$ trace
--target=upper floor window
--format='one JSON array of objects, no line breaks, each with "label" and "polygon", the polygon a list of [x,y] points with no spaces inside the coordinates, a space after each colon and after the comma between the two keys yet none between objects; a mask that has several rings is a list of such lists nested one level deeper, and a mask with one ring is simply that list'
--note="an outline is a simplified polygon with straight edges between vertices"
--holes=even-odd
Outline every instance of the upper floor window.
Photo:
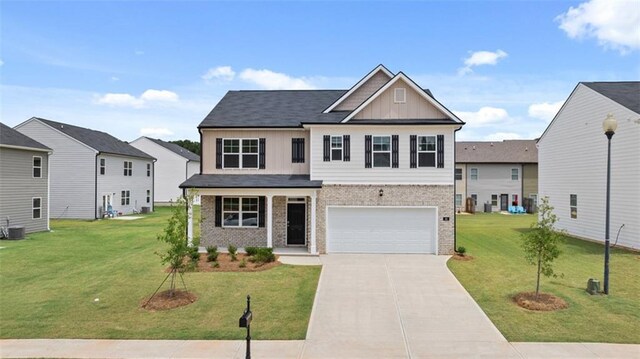
[{"label": "upper floor window", "polygon": [[32,198],[32,219],[40,219],[41,217],[42,199],[39,197],[34,197],[36,198]]},{"label": "upper floor window", "polygon": [[147,172],[147,177],[150,177],[151,175],[151,164],[148,163],[146,166]]},{"label": "upper floor window", "polygon": [[406,89],[404,88],[395,88],[394,91],[394,103],[405,103],[406,101]]},{"label": "upper floor window", "polygon": [[33,178],[41,178],[42,176],[42,157],[38,156],[34,156],[33,159]]},{"label": "upper floor window", "polygon": [[436,167],[436,136],[418,136],[418,167]]},{"label": "upper floor window", "polygon": [[106,160],[103,158],[101,158],[100,161],[100,173],[101,175],[105,175],[106,169]]},{"label": "upper floor window", "polygon": [[570,194],[570,217],[573,219],[577,219],[577,194]]},{"label": "upper floor window", "polygon": [[258,139],[223,139],[223,168],[258,168]]},{"label": "upper floor window", "polygon": [[124,176],[132,176],[132,170],[133,166],[131,161],[124,161]]},{"label": "upper floor window", "polygon": [[511,179],[514,180],[518,180],[519,178],[519,170],[516,168],[512,168],[511,171]]},{"label": "upper floor window", "polygon": [[372,139],[373,147],[372,151],[373,157],[373,167],[391,167],[391,136],[373,136]]},{"label": "upper floor window", "polygon": [[304,163],[305,161],[304,144],[304,138],[292,138],[292,163]]},{"label": "upper floor window", "polygon": [[331,160],[334,161],[341,161],[343,158],[343,137],[341,136],[331,136]]},{"label": "upper floor window", "polygon": [[455,171],[455,180],[462,180],[462,169],[460,168],[456,168]]},{"label": "upper floor window", "polygon": [[223,200],[222,207],[223,226],[228,227],[258,227],[258,222],[259,202],[257,197],[245,197],[241,198],[235,197],[225,197]]},{"label": "upper floor window", "polygon": [[470,171],[470,179],[473,180],[478,180],[478,169],[476,168],[471,168]]}]

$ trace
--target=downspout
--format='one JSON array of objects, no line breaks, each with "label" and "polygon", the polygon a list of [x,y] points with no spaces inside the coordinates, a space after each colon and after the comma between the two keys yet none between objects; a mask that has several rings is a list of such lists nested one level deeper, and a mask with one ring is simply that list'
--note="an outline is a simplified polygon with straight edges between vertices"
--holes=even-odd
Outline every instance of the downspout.
[{"label": "downspout", "polygon": [[199,153],[200,157],[199,174],[203,174],[203,158],[202,154],[203,150],[202,133],[201,128],[198,128],[198,130],[200,138],[200,149]]},{"label": "downspout", "polygon": [[[456,211],[455,198],[457,193],[456,192],[456,181],[455,177],[456,159],[456,132],[462,129],[462,125],[458,129],[454,130],[454,137],[453,135],[454,143],[454,157],[453,155],[454,163],[454,182],[453,180],[454,186],[453,184],[454,190],[454,195],[453,199],[454,205],[454,213],[453,217],[454,223],[454,253],[457,249],[457,224]],[[465,168],[464,175],[466,176],[466,165]],[[465,187],[466,187],[466,178],[465,179]],[[466,192],[466,188],[465,188],[465,192]]]},{"label": "downspout", "polygon": [[47,231],[50,231],[50,168],[51,152],[47,152]]},{"label": "downspout", "polygon": [[152,181],[151,200],[151,212],[154,212],[155,210],[155,163],[157,160],[158,159],[154,159],[152,162]]},{"label": "downspout", "polygon": [[94,219],[98,219],[97,211],[98,207],[98,196],[97,198],[98,192],[98,156],[102,153],[98,151],[95,156],[94,175],[95,179],[94,184]]}]

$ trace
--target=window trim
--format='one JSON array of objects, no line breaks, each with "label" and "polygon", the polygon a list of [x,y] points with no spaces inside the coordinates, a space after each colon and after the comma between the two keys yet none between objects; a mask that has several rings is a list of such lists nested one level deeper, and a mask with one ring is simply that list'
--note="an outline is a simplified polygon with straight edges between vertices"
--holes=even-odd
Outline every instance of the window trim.
[{"label": "window trim", "polygon": [[[125,159],[124,164],[124,176],[128,176],[131,177],[133,172],[133,162],[131,161],[126,161]],[[127,165],[128,163],[128,167]]]},{"label": "window trim", "polygon": [[[251,170],[255,170],[260,169],[260,139],[251,137],[252,138],[222,138],[222,169],[237,170],[246,169]],[[256,140],[256,145],[257,151],[255,152],[256,160],[256,167],[243,167],[243,155],[245,154],[243,151],[243,143],[246,139],[246,141],[252,140]],[[225,140],[239,140],[239,153],[225,153]],[[234,155],[238,155],[238,167],[225,167],[225,154]],[[248,155],[254,155],[254,153],[245,153]]]},{"label": "window trim", "polygon": [[[220,212],[222,217],[221,220],[221,227],[226,228],[237,228],[252,229],[256,229],[260,228],[260,198],[257,196],[221,196],[222,198]],[[244,199],[256,199],[258,207],[256,211],[244,211],[242,207]],[[224,209],[224,203],[226,198],[231,199],[238,199],[238,211],[228,211]],[[238,213],[238,226],[225,225],[225,213]],[[243,225],[244,213],[256,213],[256,226],[247,226]]]},{"label": "window trim", "polygon": [[[454,173],[454,180],[458,181],[459,180],[463,180],[463,169],[461,168],[455,168]],[[458,170],[460,173],[460,178],[458,178]]]},{"label": "window trim", "polygon": [[[497,194],[491,194],[491,203],[492,207],[498,207],[500,203],[499,200],[499,195]],[[495,198],[495,205],[494,202],[494,196]]]},{"label": "window trim", "polygon": [[[463,203],[463,198],[462,194],[458,193],[456,193],[455,196],[455,200],[454,202],[456,207],[462,207]],[[458,200],[459,198],[459,202]]]},{"label": "window trim", "polygon": [[146,192],[146,203],[150,204],[148,203],[150,203],[151,194],[151,190],[147,189]]},{"label": "window trim", "polygon": [[[32,219],[42,219],[42,197],[32,197]],[[35,207],[34,204],[34,200],[35,200],[38,199],[39,201],[39,207]],[[39,216],[37,217],[34,216],[34,212],[37,208]]]},{"label": "window trim", "polygon": [[147,177],[151,177],[151,164],[149,163],[146,164],[147,172]]},{"label": "window trim", "polygon": [[[406,88],[404,87],[398,87],[394,88],[394,103],[399,104],[407,103],[406,102]],[[402,99],[399,99],[398,93],[402,93]]]},{"label": "window trim", "polygon": [[[343,135],[330,135],[330,161],[343,161],[344,157],[344,140]],[[333,157],[333,153],[334,149],[336,150],[340,149],[340,158],[338,159],[334,159]],[[334,138],[338,138],[340,142],[340,147],[338,148],[334,148],[333,145],[333,140]]]},{"label": "window trim", "polygon": [[[42,178],[42,156],[32,156],[32,178]],[[39,167],[35,165],[35,159],[39,157],[40,163]],[[35,174],[34,173],[36,169],[39,169],[39,176],[35,176]]]},{"label": "window trim", "polygon": [[[416,140],[417,166],[419,169],[420,167],[427,168],[432,168],[430,167],[436,168],[437,166],[437,136],[435,135],[418,135]],[[434,162],[433,166],[421,166],[420,163],[420,154],[422,153],[433,153],[434,155]],[[434,140],[434,150],[430,151],[431,150],[420,150],[420,138],[426,138],[431,136]]]},{"label": "window trim", "polygon": [[130,200],[131,198],[131,194],[130,190],[121,190],[121,206],[129,206],[131,202]]},{"label": "window trim", "polygon": [[[511,180],[515,181],[519,180],[519,169],[517,168],[511,168]],[[515,179],[514,176],[514,169],[515,171]]]},{"label": "window trim", "polygon": [[[371,138],[371,162],[372,168],[392,168],[393,159],[392,156],[392,136],[390,135],[372,135]],[[389,139],[389,148],[387,151],[375,150],[375,139],[376,137],[381,138],[381,137],[385,137]],[[375,163],[375,154],[378,153],[388,153],[389,155],[389,166],[376,166]]]},{"label": "window trim", "polygon": [[[570,203],[569,207],[570,211],[570,218],[573,219],[577,219],[578,217],[577,211],[578,207],[577,194],[570,194]],[[574,199],[575,197],[575,205],[572,203]],[[574,214],[574,210],[575,212],[575,217]]]},{"label": "window trim", "polygon": [[105,175],[106,173],[106,159],[104,158],[100,158],[99,167],[99,171],[100,175]]},{"label": "window trim", "polygon": [[471,197],[474,203],[474,207],[477,207],[478,196],[477,193],[473,193],[471,194],[470,195],[470,199]]},{"label": "window trim", "polygon": [[[477,168],[470,168],[469,177],[470,180],[474,180],[475,181],[479,180],[479,169]],[[475,171],[475,179],[473,178],[474,174],[474,169]]]}]

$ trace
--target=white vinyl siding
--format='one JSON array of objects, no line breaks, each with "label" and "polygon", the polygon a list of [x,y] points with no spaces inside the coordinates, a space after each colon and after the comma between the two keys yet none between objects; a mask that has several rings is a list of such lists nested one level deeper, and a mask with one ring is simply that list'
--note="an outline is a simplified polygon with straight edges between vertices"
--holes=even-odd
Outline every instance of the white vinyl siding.
[{"label": "white vinyl siding", "polygon": [[[350,126],[346,124],[335,126],[311,126],[311,180],[321,180],[326,184],[434,184],[441,184],[454,185],[454,177],[453,150],[454,146],[453,135],[454,126]],[[410,135],[435,136],[439,134],[444,135],[444,168],[428,167],[410,168]],[[392,134],[398,134],[398,154],[399,168],[382,167],[365,168],[365,135],[372,135],[372,150],[373,148],[373,136],[388,136]],[[323,136],[336,133],[350,134],[350,162],[323,162]]]},{"label": "white vinyl siding", "polygon": [[[102,196],[106,194],[111,194],[113,198],[112,203],[113,210],[127,214],[133,213],[134,208],[139,212],[143,206],[153,208],[152,203],[147,204],[146,199],[146,191],[154,187],[153,176],[147,178],[146,170],[134,170],[137,169],[146,169],[147,164],[151,165],[153,170],[152,159],[146,159],[104,154],[100,154],[98,158],[97,168],[99,171],[100,160],[104,159],[107,168],[115,168],[119,171],[107,171],[105,175],[101,175],[97,176],[97,205],[96,214],[99,218],[107,210],[103,207]],[[131,176],[123,176],[122,168],[125,161],[132,163],[133,170]],[[129,190],[129,203],[123,205],[121,200],[122,190]]]},{"label": "white vinyl siding", "polygon": [[[514,181],[512,178],[513,169],[517,169],[520,172],[521,165],[515,164],[473,164],[474,168],[471,169],[469,181],[467,181],[467,190],[477,195],[477,202],[480,207],[485,203],[491,203],[494,210],[500,210],[500,194],[508,194],[508,205],[512,205],[513,195],[517,195],[518,199],[518,204],[522,206],[522,181]],[[479,175],[477,180],[471,180],[472,173],[473,169],[477,169]],[[493,195],[497,196],[495,205]]]}]

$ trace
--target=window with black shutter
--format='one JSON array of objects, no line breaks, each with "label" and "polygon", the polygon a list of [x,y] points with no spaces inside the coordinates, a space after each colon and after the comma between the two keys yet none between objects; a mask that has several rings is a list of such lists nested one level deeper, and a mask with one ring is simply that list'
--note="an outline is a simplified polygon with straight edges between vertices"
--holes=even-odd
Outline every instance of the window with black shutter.
[{"label": "window with black shutter", "polygon": [[392,168],[398,168],[399,166],[399,153],[398,155],[399,140],[398,135],[392,135]]},{"label": "window with black shutter", "polygon": [[372,136],[370,135],[365,135],[365,168],[371,168],[372,166]]},{"label": "window with black shutter", "polygon": [[350,135],[344,135],[343,138],[343,161],[347,162],[350,161]]},{"label": "window with black shutter", "polygon": [[266,165],[266,153],[265,155],[266,149],[266,139],[264,138],[260,138],[259,141],[259,169],[265,169]]},{"label": "window with black shutter", "polygon": [[417,135],[410,135],[410,168],[417,168]]},{"label": "window with black shutter", "polygon": [[331,157],[331,142],[330,144],[331,136],[329,135],[324,135],[323,138],[323,161],[326,162],[330,161]]},{"label": "window with black shutter", "polygon": [[436,167],[436,136],[418,136],[417,141],[417,149],[418,167]]},{"label": "window with black shutter", "polygon": [[292,163],[304,163],[305,159],[304,160],[305,155],[304,150],[304,138],[292,138]]},{"label": "window with black shutter", "polygon": [[217,138],[216,141],[216,168],[218,169],[222,169],[223,165],[222,164],[223,160],[222,159],[223,151],[223,147],[222,138]]},{"label": "window with black shutter", "polygon": [[265,204],[265,198],[266,197],[263,196],[259,197],[258,216],[258,223],[259,227],[265,227],[265,209],[266,211]]},{"label": "window with black shutter", "polygon": [[220,196],[215,196],[215,211],[214,215],[215,219],[215,227],[221,227],[222,225],[222,197]]},{"label": "window with black shutter", "polygon": [[437,167],[440,168],[444,168],[444,135],[437,135]]}]

